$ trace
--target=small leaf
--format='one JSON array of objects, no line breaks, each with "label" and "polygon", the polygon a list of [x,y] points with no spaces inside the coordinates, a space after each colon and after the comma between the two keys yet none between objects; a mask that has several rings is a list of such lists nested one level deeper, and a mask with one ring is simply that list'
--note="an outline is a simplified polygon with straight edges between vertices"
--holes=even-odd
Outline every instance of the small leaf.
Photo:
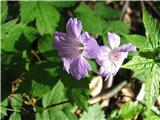
[{"label": "small leaf", "polygon": [[142,105],[137,103],[138,102],[129,102],[125,104],[120,108],[120,109],[118,113],[118,115],[119,119],[123,120],[128,119],[135,119],[138,114],[142,111],[143,106]]},{"label": "small leaf", "polygon": [[20,10],[21,22],[26,23],[28,23],[34,20],[35,18],[36,20],[36,26],[41,35],[47,34],[50,33],[52,35],[55,30],[55,26],[56,27],[60,17],[60,15],[56,9],[54,8],[50,2],[35,1],[32,3],[24,1],[21,1],[20,4]]},{"label": "small leaf", "polygon": [[160,47],[160,23],[158,21],[148,14],[148,13],[144,8],[143,11],[143,22],[145,27],[146,33],[147,38],[151,45],[153,49]]},{"label": "small leaf", "polygon": [[159,86],[160,76],[159,72],[160,68],[155,64],[154,64],[151,69],[146,70],[149,72],[147,80],[145,81],[146,83],[145,90],[146,88],[145,92],[146,90],[146,95],[145,95],[147,107],[147,112],[149,113],[152,106],[154,104],[158,97],[159,93]]},{"label": "small leaf", "polygon": [[104,27],[105,21],[99,17],[95,15],[95,14],[90,8],[90,7],[83,3],[81,4],[76,8],[75,13],[78,18],[82,21],[82,23],[84,30],[89,32],[92,33],[96,34],[101,35]]},{"label": "small leaf", "polygon": [[89,107],[88,112],[86,112],[84,111],[80,118],[80,120],[105,120],[105,116],[104,113],[101,109],[100,105],[98,104],[94,104],[94,105]]},{"label": "small leaf", "polygon": [[151,68],[155,62],[154,61],[153,59],[149,59],[139,56],[135,56],[131,59],[133,60],[131,60],[127,63],[122,66],[122,68],[125,68],[130,69],[134,71],[138,70],[147,69]]},{"label": "small leaf", "polygon": [[2,1],[1,4],[1,23],[5,22],[6,18],[8,14],[8,6],[7,1]]},{"label": "small leaf", "polygon": [[65,95],[64,87],[61,81],[58,81],[56,85],[54,86],[52,90],[45,95],[43,96],[42,103],[44,107],[45,107],[52,104],[56,104],[62,102],[64,102],[66,100]]},{"label": "small leaf", "polygon": [[137,34],[133,35],[124,35],[127,40],[134,45],[139,48],[141,48],[139,49],[144,51],[145,50],[150,50],[151,48],[151,46],[148,42],[146,37],[139,35],[135,35]]},{"label": "small leaf", "polygon": [[0,112],[1,116],[0,114],[0,119],[1,119],[5,116],[7,116],[7,109],[8,103],[8,99],[7,98],[0,103],[0,109],[1,107]]},{"label": "small leaf", "polygon": [[11,103],[12,108],[17,110],[21,109],[23,100],[21,94],[12,94],[12,98]]},{"label": "small leaf", "polygon": [[9,120],[21,120],[21,118],[20,113],[16,112],[13,112],[9,118]]}]

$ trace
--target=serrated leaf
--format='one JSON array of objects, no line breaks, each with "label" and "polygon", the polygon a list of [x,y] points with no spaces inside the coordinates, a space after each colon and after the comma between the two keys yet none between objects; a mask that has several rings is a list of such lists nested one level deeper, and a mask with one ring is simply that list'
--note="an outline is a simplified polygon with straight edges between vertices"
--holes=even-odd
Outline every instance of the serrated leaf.
[{"label": "serrated leaf", "polygon": [[151,45],[153,49],[160,47],[160,23],[158,21],[148,14],[148,13],[144,8],[143,11],[143,22],[145,27],[146,33],[147,38]]},{"label": "serrated leaf", "polygon": [[88,112],[86,112],[84,111],[80,118],[80,120],[105,120],[105,116],[104,113],[101,109],[100,105],[98,104],[94,104],[94,105],[89,107]]},{"label": "serrated leaf", "polygon": [[49,33],[52,35],[55,30],[55,26],[56,27],[60,17],[60,15],[57,10],[53,7],[52,6],[52,5],[46,2],[40,2],[36,3],[39,5],[37,7],[40,9],[37,9],[36,24],[37,28],[41,35],[43,35]]},{"label": "serrated leaf", "polygon": [[53,34],[54,30],[55,32],[55,27],[56,27],[60,17],[60,15],[56,9],[51,5],[53,4],[50,4],[50,2],[35,1],[32,3],[24,1],[21,1],[20,5],[20,9],[21,21],[25,23],[28,23],[34,20],[35,18],[36,20],[36,26],[41,35],[47,34],[50,33],[48,34]]},{"label": "serrated leaf", "polygon": [[7,116],[7,109],[8,103],[8,99],[7,98],[1,102],[0,103],[0,109],[1,107],[0,112],[0,119],[1,119],[5,116]]},{"label": "serrated leaf", "polygon": [[65,92],[64,87],[61,81],[58,81],[56,85],[54,86],[52,90],[45,95],[43,96],[42,103],[44,107],[45,107],[52,104],[56,104],[62,102],[64,102],[66,100],[65,96]]},{"label": "serrated leaf", "polygon": [[133,56],[132,60],[131,60],[127,63],[122,66],[122,68],[130,69],[134,71],[138,70],[147,69],[151,68],[155,62],[154,61],[153,59],[148,59],[144,57],[138,56]]},{"label": "serrated leaf", "polygon": [[147,107],[148,114],[149,113],[152,106],[154,104],[158,97],[159,93],[159,86],[160,76],[159,72],[160,68],[155,64],[154,64],[151,69],[146,70],[150,72],[147,76],[148,76],[147,80],[144,82],[146,82],[145,86],[146,84],[145,89],[146,93],[145,95]]},{"label": "serrated leaf", "polygon": [[151,50],[152,49],[150,44],[148,42],[146,37],[140,35],[134,34],[136,35],[125,35],[127,34],[124,35],[127,40],[128,41],[137,47],[141,49],[139,50],[144,50],[142,51],[147,50]]},{"label": "serrated leaf", "polygon": [[[36,30],[32,27],[27,26],[23,24],[16,24],[17,20],[17,19],[10,21],[4,24],[2,24],[2,36],[1,38],[3,46],[2,44],[2,50],[8,52],[18,52],[21,48],[21,50],[24,49],[29,48],[30,43],[35,39],[37,34],[38,34]],[[22,37],[24,38],[20,40],[20,37]]]},{"label": "serrated leaf", "polygon": [[5,21],[8,14],[8,6],[7,1],[2,1],[1,4],[1,23],[3,23]]},{"label": "serrated leaf", "polygon": [[16,112],[13,112],[9,118],[9,120],[21,120],[21,118],[20,113]]},{"label": "serrated leaf", "polygon": [[21,94],[12,94],[12,98],[11,103],[12,108],[17,110],[21,109],[23,101],[22,96]]},{"label": "serrated leaf", "polygon": [[124,104],[120,109],[118,113],[118,118],[121,120],[126,120],[127,118],[127,120],[136,118],[136,117],[142,110],[143,106],[142,105],[137,103],[138,102],[129,102],[125,104]]},{"label": "serrated leaf", "polygon": [[78,18],[82,21],[82,23],[84,30],[89,32],[92,33],[96,34],[101,35],[104,27],[105,21],[99,17],[95,15],[95,14],[90,8],[90,7],[83,3],[81,4],[76,8],[75,13]]},{"label": "serrated leaf", "polygon": [[37,2],[35,1],[31,2],[23,1],[18,2],[20,3],[20,12],[21,22],[26,23],[28,23],[32,21],[36,18],[37,10],[36,12],[37,6]]}]

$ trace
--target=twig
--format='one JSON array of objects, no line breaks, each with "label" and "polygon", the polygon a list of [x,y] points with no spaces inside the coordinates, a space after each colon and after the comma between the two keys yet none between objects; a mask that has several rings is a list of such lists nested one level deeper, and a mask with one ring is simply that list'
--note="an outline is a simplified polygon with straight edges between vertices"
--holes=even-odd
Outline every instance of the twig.
[{"label": "twig", "polygon": [[150,1],[146,1],[146,4],[147,2],[149,6],[150,4],[150,6],[156,14],[160,17],[160,13],[158,12],[154,6]]},{"label": "twig", "polygon": [[105,100],[110,98],[117,94],[127,83],[127,81],[124,81],[122,82],[118,85],[112,89],[105,93],[102,93],[92,98],[88,101],[90,103],[88,104],[93,104],[102,100]]},{"label": "twig", "polygon": [[121,12],[121,14],[119,20],[122,20],[126,10],[129,5],[129,1],[126,1]]}]

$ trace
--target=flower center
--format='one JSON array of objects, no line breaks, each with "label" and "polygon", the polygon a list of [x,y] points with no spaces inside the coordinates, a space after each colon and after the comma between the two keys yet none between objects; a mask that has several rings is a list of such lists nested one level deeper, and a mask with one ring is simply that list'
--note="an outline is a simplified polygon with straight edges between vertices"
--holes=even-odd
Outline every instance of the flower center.
[{"label": "flower center", "polygon": [[78,49],[80,52],[81,54],[83,52],[84,48],[83,44],[81,44],[78,48]]}]

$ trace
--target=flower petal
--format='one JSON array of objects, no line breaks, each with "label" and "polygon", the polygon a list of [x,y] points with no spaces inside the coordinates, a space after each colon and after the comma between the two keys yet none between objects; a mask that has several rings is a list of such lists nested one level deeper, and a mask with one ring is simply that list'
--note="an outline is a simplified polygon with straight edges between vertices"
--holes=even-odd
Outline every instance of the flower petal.
[{"label": "flower petal", "polygon": [[69,58],[68,59],[66,58],[62,58],[64,66],[64,68],[69,74],[70,64],[72,63],[73,59]]},{"label": "flower petal", "polygon": [[84,77],[88,75],[88,70],[91,70],[91,66],[90,65],[87,61],[83,56],[78,56],[80,57],[76,57],[73,61],[70,66],[70,71],[73,76],[77,79],[79,80]]},{"label": "flower petal", "polygon": [[136,46],[134,46],[130,43],[128,44],[126,44],[121,47],[120,51],[123,52],[136,51]]},{"label": "flower petal", "polygon": [[82,54],[86,57],[89,58],[91,58],[96,59],[100,53],[100,47],[97,42],[96,40],[89,36],[87,32],[83,33],[82,32],[81,41],[82,41],[84,46],[84,50]]},{"label": "flower petal", "polygon": [[70,18],[68,21],[67,25],[66,26],[66,30],[67,34],[71,37],[74,37],[79,38],[80,35],[82,30],[82,25],[80,21],[75,18],[73,19],[74,18]]},{"label": "flower petal", "polygon": [[120,37],[114,33],[112,33],[108,32],[108,42],[111,49],[117,48],[120,44]]},{"label": "flower petal", "polygon": [[64,33],[59,32],[55,32],[54,37],[55,38],[54,42],[54,46],[57,50],[60,46],[61,44],[61,41],[64,41],[66,38],[66,34]]}]

